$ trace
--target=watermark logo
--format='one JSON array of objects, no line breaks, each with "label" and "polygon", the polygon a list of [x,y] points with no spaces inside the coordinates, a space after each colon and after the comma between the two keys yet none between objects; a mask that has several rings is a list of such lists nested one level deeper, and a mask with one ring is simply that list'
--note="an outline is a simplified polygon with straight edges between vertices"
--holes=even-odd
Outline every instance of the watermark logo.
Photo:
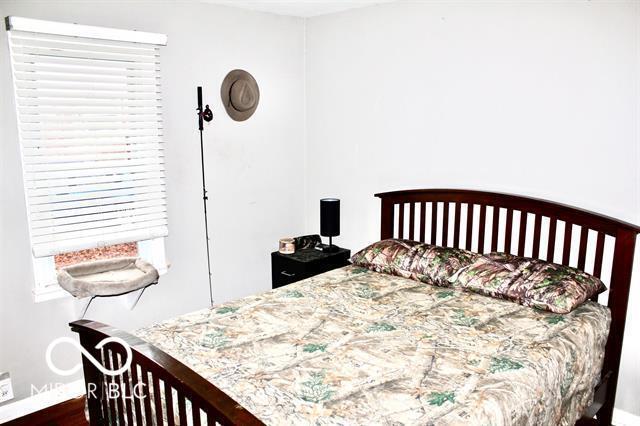
[{"label": "watermark logo", "polygon": [[[108,337],[99,342],[94,348],[101,349],[106,345],[110,343],[116,343],[122,346],[126,354],[126,358],[122,367],[115,370],[111,370],[102,365],[101,361],[94,358],[88,350],[83,347],[74,339],[67,337],[60,337],[55,339],[48,345],[45,356],[46,362],[49,368],[55,373],[62,376],[69,376],[78,372],[82,367],[82,362],[69,369],[60,369],[53,363],[52,356],[52,352],[58,345],[66,343],[70,344],[79,350],[85,358],[91,362],[104,376],[119,376],[126,372],[130,369],[133,358],[132,349],[123,339],[116,337]],[[118,377],[114,380],[101,378],[98,383],[86,382],[86,394],[88,399],[121,399],[125,400],[142,399],[146,398],[148,392],[144,390],[147,385],[139,381],[137,383],[122,381]],[[31,393],[33,395],[65,387],[66,385],[55,383],[50,383],[39,389],[32,384]]]},{"label": "watermark logo", "polygon": [[66,370],[58,368],[52,361],[52,352],[59,344],[68,343],[75,347],[101,372],[106,375],[113,376],[118,376],[129,370],[132,362],[132,351],[129,345],[122,339],[118,337],[108,337],[99,342],[94,348],[99,349],[112,342],[120,344],[124,349],[126,353],[126,358],[123,366],[116,370],[111,370],[104,367],[99,360],[95,359],[91,354],[74,339],[67,337],[59,337],[52,341],[47,348],[45,356],[48,367],[57,374],[63,376],[69,376],[75,374],[82,368],[81,362],[71,368]]}]

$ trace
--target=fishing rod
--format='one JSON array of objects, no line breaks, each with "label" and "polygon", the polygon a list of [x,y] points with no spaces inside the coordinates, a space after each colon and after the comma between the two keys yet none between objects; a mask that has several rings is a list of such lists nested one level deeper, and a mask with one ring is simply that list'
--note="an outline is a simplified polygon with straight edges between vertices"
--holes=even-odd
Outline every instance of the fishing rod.
[{"label": "fishing rod", "polygon": [[200,136],[200,147],[201,159],[202,181],[204,214],[205,228],[206,248],[207,256],[208,278],[210,301],[210,305],[213,306],[212,278],[210,257],[209,236],[208,226],[207,205],[208,197],[206,187],[205,173],[204,152],[203,139],[204,121],[209,122],[213,120],[213,114],[208,104],[207,104],[203,110],[202,103],[202,86],[197,86],[197,105],[198,125]]}]

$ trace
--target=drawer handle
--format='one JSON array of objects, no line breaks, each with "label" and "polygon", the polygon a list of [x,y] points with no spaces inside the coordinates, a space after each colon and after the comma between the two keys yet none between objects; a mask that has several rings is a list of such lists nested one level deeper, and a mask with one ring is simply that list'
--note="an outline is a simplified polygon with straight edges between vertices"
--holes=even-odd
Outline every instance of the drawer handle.
[{"label": "drawer handle", "polygon": [[285,271],[281,271],[281,274],[286,276],[289,277],[294,277],[295,275],[295,273],[289,273]]}]

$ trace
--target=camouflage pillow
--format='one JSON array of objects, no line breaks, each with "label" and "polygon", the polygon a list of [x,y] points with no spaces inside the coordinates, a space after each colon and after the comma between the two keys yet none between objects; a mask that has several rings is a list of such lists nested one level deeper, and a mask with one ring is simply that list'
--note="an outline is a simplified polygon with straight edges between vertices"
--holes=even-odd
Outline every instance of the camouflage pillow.
[{"label": "camouflage pillow", "polygon": [[531,274],[526,277],[521,278],[522,283],[520,285],[523,291],[522,298],[522,304],[528,306],[557,313],[568,313],[595,295],[606,291],[606,287],[600,279],[577,269],[567,266],[560,265],[539,260],[533,260],[530,268]]},{"label": "camouflage pillow", "polygon": [[459,271],[448,280],[453,284],[469,291],[496,298],[500,298],[510,300],[516,300],[510,290],[512,286],[517,285],[517,280],[527,269],[530,263],[522,262],[508,258],[493,258],[489,256],[479,256],[472,264],[464,268]]},{"label": "camouflage pillow", "polygon": [[398,275],[396,272],[398,268],[410,262],[409,255],[411,248],[420,243],[410,240],[386,239],[372,244],[361,250],[351,257],[351,262],[356,265],[367,268],[376,272]]},{"label": "camouflage pillow", "polygon": [[562,314],[570,312],[593,296],[606,290],[605,286],[600,279],[572,267],[560,265],[536,259],[525,258],[503,253],[493,253],[477,260],[474,264],[463,270],[451,279],[464,288],[484,295],[512,300],[522,305]]},{"label": "camouflage pillow", "polygon": [[472,264],[480,255],[466,250],[453,248],[436,246],[427,244],[420,244],[412,248],[408,256],[411,260],[410,264],[403,266],[399,273],[401,276],[440,286],[450,286],[449,278],[462,268]]},{"label": "camouflage pillow", "polygon": [[472,263],[479,255],[465,250],[435,246],[410,240],[388,239],[373,244],[369,246],[352,256],[351,261],[356,265],[376,271],[399,276],[441,286],[450,286],[448,278],[461,268]]}]

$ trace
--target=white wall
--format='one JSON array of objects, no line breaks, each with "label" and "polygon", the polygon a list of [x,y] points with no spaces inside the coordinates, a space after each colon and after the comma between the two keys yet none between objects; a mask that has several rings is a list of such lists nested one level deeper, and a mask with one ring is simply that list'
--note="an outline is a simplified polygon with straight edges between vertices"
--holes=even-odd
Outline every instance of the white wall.
[{"label": "white wall", "polygon": [[[167,254],[172,267],[156,287],[148,289],[137,308],[131,312],[120,301],[107,299],[95,301],[87,317],[130,330],[148,323],[208,306],[208,295],[202,204],[199,145],[195,105],[196,85],[204,86],[205,102],[210,103],[214,112],[214,120],[205,131],[206,158],[213,257],[214,297],[219,302],[270,289],[270,252],[277,248],[277,238],[303,232],[303,185],[301,180],[289,177],[303,174],[304,20],[198,3],[176,2],[0,1],[0,17],[12,15],[163,33],[168,35],[168,44],[161,52],[164,104],[169,227]],[[33,277],[31,262],[6,34],[3,27],[0,35],[0,371],[11,371],[17,400],[30,395],[30,383],[40,388],[46,383],[66,381],[47,370],[44,359],[45,347],[56,337],[69,334],[67,323],[77,318],[77,307],[71,299],[34,304],[31,292]],[[220,84],[227,72],[235,68],[246,68],[257,79],[261,92],[260,105],[252,118],[242,123],[233,122],[225,113],[219,97]],[[60,365],[64,356],[70,357],[67,365],[75,364],[81,358],[71,347],[56,352]]]},{"label": "white wall", "polygon": [[[639,152],[638,148],[640,3],[636,2],[401,2],[308,19],[306,36],[307,148],[307,192],[306,213],[308,229],[318,222],[318,199],[326,195],[342,198],[342,234],[336,242],[356,250],[379,238],[379,202],[372,194],[388,190],[433,187],[479,188],[548,198],[640,223]],[[637,362],[640,339],[640,263],[632,290],[617,407],[640,415],[640,366]]]}]

